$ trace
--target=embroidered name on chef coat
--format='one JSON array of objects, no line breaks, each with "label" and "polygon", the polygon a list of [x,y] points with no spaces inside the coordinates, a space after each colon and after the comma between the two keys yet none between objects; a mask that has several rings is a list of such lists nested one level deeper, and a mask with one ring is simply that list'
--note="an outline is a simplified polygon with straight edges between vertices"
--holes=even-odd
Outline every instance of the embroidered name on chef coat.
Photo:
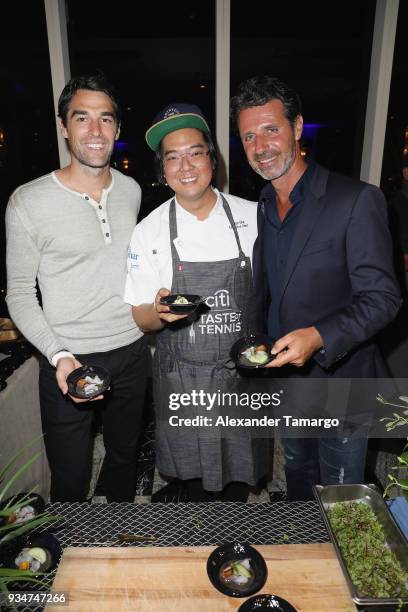
[{"label": "embroidered name on chef coat", "polygon": [[130,248],[129,246],[127,256],[130,263],[130,268],[133,269],[138,269],[139,267],[140,259],[140,255],[136,253],[131,250],[131,246]]},{"label": "embroidered name on chef coat", "polygon": [[[239,220],[235,221],[235,226],[237,229],[246,228],[248,227],[248,223],[244,220]],[[232,229],[231,225],[229,225],[229,229]]]}]

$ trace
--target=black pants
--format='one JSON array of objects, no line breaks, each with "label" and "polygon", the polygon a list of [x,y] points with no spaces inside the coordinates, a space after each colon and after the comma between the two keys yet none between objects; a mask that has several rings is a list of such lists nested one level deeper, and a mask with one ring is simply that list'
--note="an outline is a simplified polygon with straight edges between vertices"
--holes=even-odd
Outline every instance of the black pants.
[{"label": "black pants", "polygon": [[146,382],[146,372],[148,356],[146,339],[144,337],[130,345],[106,352],[75,356],[84,365],[101,365],[111,373],[111,389],[104,394],[105,398],[94,402],[77,404],[61,393],[56,383],[55,370],[43,357],[40,366],[40,398],[42,425],[47,456],[51,472],[51,501],[85,501],[88,490],[92,463],[91,427],[95,411],[101,411],[103,426],[103,434],[106,453],[104,465],[104,483],[108,501],[133,501],[136,487],[136,457],[142,421]]}]

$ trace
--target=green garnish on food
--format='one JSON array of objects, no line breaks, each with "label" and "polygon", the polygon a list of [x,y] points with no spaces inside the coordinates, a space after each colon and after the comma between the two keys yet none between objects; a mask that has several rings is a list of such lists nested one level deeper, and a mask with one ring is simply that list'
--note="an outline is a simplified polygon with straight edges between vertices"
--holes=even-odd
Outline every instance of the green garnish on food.
[{"label": "green garnish on food", "polygon": [[221,568],[220,573],[220,577],[227,583],[231,583],[238,588],[246,588],[250,580],[254,578],[254,573],[251,567],[249,558],[244,558],[246,559],[232,560],[224,564]]},{"label": "green garnish on food", "polygon": [[367,504],[359,502],[339,502],[332,505],[327,512],[329,520],[336,537],[353,584],[365,596],[376,598],[393,598],[404,597],[408,595],[408,572],[404,570],[397,558],[387,545],[383,529],[375,514]]},{"label": "green garnish on food", "polygon": [[251,571],[247,569],[244,565],[238,562],[232,562],[231,565],[234,575],[239,575],[243,576],[247,578],[251,578],[253,576],[252,575]]}]

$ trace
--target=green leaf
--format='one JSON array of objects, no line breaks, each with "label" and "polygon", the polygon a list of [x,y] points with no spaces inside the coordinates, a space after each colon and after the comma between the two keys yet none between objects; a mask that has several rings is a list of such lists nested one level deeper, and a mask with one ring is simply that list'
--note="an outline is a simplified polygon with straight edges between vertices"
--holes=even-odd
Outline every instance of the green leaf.
[{"label": "green leaf", "polygon": [[408,467],[408,450],[406,451],[404,451],[398,458],[398,462]]},{"label": "green leaf", "polygon": [[30,570],[23,570],[15,568],[0,568],[0,577],[2,578],[6,577],[10,578],[17,577],[21,577],[28,578],[40,575],[44,575],[44,572],[34,572]]},{"label": "green leaf", "polygon": [[12,457],[6,466],[0,470],[0,482],[2,481],[5,476],[5,475],[10,468],[25,451],[32,446],[42,438],[44,434],[41,434],[28,443],[24,446],[13,456]]},{"label": "green leaf", "polygon": [[[7,596],[9,593],[9,591],[7,587],[7,580],[1,580],[0,578],[0,592],[4,593]],[[14,601],[11,605],[12,610],[17,612],[17,609],[14,603]]]},{"label": "green leaf", "polygon": [[[9,529],[5,535],[0,538],[0,544],[7,542],[21,535],[34,529],[35,528],[45,524],[58,521],[64,517],[56,516],[50,516],[45,514],[41,514],[27,522],[22,524],[17,528],[13,528]],[[5,529],[4,528],[0,528],[0,532]]]},{"label": "green leaf", "polygon": [[[16,499],[19,494],[17,494],[12,496],[4,507],[5,508],[9,508],[14,507],[12,508],[20,509],[20,508],[30,504],[30,503],[36,499],[36,497],[29,497],[34,493],[34,489],[32,489],[32,490],[24,494],[20,494],[22,496],[17,500]],[[16,500],[14,503],[13,505],[13,500]]]},{"label": "green leaf", "polygon": [[27,469],[27,468],[43,454],[42,451],[39,451],[17,470],[11,478],[7,482],[3,489],[0,493],[0,501],[2,500],[7,492],[13,484]]},{"label": "green leaf", "polygon": [[397,479],[397,481],[396,481],[399,487],[400,486],[402,489],[407,490],[408,490],[408,478],[403,478],[405,479]]},{"label": "green leaf", "polygon": [[31,527],[38,526],[36,523],[40,518],[43,522],[47,522],[43,520],[45,519],[49,520],[50,516],[45,512],[33,517],[23,522],[15,522],[4,525],[0,527],[0,532],[17,530],[24,526],[29,526]]},{"label": "green leaf", "polygon": [[32,493],[28,493],[22,497],[18,501],[13,504],[13,500],[16,496],[10,498],[10,499],[4,507],[3,509],[0,509],[0,517],[8,517],[29,504],[37,498],[28,496]]}]

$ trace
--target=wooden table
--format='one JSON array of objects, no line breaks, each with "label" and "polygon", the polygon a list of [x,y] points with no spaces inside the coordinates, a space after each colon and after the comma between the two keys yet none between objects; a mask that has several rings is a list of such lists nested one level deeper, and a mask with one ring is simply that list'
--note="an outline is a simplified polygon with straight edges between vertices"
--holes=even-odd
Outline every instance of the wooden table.
[{"label": "wooden table", "polygon": [[[186,612],[217,612],[237,610],[246,598],[232,598],[219,593],[209,581],[206,570],[206,562],[214,547],[99,547],[68,547],[65,551],[53,585],[53,590],[68,593],[69,605],[63,609],[77,612],[137,610],[141,612],[181,611]],[[356,610],[350,596],[332,545],[328,543],[321,544],[261,545],[254,547],[264,556],[268,569],[268,579],[261,592],[277,594],[287,600],[300,612],[351,612]],[[52,611],[51,607],[45,609]]]}]

